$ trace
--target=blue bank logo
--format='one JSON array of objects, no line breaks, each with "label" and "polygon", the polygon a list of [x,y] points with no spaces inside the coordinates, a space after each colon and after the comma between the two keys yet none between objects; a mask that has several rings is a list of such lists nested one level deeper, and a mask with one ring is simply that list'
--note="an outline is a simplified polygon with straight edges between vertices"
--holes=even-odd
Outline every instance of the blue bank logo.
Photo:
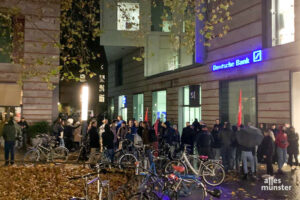
[{"label": "blue bank logo", "polygon": [[256,63],[254,62],[258,62],[262,61],[262,50],[257,50],[259,51],[254,51],[253,54],[253,62]]},{"label": "blue bank logo", "polygon": [[216,63],[212,65],[212,70],[215,71],[231,68],[238,67],[246,65],[263,61],[263,54],[262,50],[256,50],[251,53],[234,58],[228,59],[224,61]]}]

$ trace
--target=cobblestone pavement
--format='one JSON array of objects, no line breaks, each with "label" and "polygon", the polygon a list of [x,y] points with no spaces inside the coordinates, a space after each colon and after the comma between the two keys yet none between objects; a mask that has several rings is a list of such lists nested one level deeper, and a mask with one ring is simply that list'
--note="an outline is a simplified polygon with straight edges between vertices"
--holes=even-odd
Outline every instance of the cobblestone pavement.
[{"label": "cobblestone pavement", "polygon": [[[300,179],[300,167],[296,170],[292,171],[289,166],[284,166],[284,174],[282,175],[277,174],[275,169],[275,175],[273,181],[273,186],[270,187],[272,180],[263,178],[265,168],[261,164],[259,172],[257,176],[257,180],[242,180],[241,177],[233,174],[227,175],[225,181],[222,185],[217,187],[222,190],[222,196],[218,199],[224,200],[248,200],[252,199],[271,200],[300,200],[300,185],[299,187]],[[179,198],[182,200],[198,200],[198,196],[197,191],[194,191],[191,197]],[[208,197],[206,199],[216,199],[218,198],[214,198]]]}]

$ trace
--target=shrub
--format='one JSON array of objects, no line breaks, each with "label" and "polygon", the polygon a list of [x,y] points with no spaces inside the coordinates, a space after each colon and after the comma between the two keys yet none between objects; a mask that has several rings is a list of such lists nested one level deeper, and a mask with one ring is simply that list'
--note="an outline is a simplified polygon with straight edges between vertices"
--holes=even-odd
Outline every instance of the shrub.
[{"label": "shrub", "polygon": [[28,137],[33,138],[40,134],[49,134],[50,128],[50,127],[47,121],[39,121],[41,122],[36,122],[30,126],[29,127],[29,131],[28,129],[29,135],[30,136]]}]

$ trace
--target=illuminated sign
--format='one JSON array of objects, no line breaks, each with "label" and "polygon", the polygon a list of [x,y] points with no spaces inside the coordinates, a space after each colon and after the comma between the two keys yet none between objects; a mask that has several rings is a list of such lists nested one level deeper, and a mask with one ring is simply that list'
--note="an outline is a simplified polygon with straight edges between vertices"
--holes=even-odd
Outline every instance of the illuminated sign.
[{"label": "illuminated sign", "polygon": [[251,54],[245,55],[225,61],[213,64],[212,69],[214,71],[216,71],[231,68],[242,66],[253,63],[261,62],[263,59],[263,57],[262,50],[255,50],[257,51],[253,51]]}]

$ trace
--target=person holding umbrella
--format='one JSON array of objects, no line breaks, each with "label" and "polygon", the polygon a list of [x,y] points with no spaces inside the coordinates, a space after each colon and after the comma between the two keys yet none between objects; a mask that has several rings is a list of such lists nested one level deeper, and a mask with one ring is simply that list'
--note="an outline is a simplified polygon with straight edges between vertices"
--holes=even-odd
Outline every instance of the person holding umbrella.
[{"label": "person holding umbrella", "polygon": [[259,129],[254,127],[255,126],[248,126],[244,128],[241,128],[238,132],[236,136],[237,141],[240,146],[241,154],[241,158],[243,166],[244,177],[242,178],[247,179],[248,175],[248,160],[250,163],[251,169],[251,173],[249,173],[254,180],[255,178],[253,174],[255,171],[255,160],[252,152],[255,150],[255,146],[260,145],[264,137],[260,130]]},{"label": "person holding umbrella", "polygon": [[283,130],[281,126],[277,135],[275,142],[277,147],[278,165],[278,174],[283,174],[282,168],[287,159],[287,148],[289,145],[286,130]]}]

